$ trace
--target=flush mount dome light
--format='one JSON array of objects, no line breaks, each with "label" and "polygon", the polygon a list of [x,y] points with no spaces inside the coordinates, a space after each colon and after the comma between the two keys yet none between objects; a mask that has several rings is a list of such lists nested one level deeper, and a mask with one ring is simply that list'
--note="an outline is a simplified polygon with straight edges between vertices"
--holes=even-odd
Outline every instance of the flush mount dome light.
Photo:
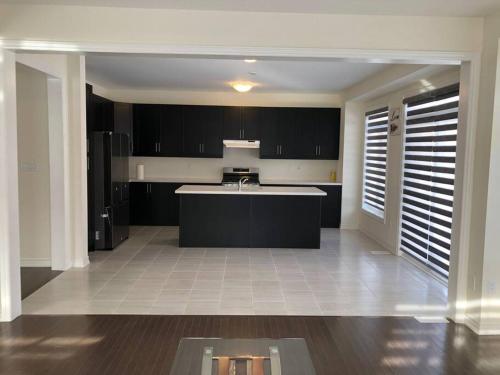
[{"label": "flush mount dome light", "polygon": [[249,63],[254,63],[258,60],[254,59],[245,59],[244,62]]},{"label": "flush mount dome light", "polygon": [[240,81],[238,82],[234,82],[230,83],[233,88],[237,91],[241,93],[245,93],[250,91],[256,84],[252,82]]}]

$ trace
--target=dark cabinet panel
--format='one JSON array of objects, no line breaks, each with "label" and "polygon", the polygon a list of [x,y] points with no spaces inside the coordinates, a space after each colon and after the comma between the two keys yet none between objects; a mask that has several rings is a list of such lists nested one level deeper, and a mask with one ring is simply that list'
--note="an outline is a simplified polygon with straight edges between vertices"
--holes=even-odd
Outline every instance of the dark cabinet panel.
[{"label": "dark cabinet panel", "polygon": [[227,139],[234,140],[242,139],[242,107],[230,106],[221,107],[222,114],[223,128],[223,139]]},{"label": "dark cabinet panel", "polygon": [[151,188],[152,206],[152,225],[162,225],[173,226],[178,225],[179,219],[179,197],[175,194],[175,190],[181,186],[181,184],[169,183],[150,183]]},{"label": "dark cabinet panel", "polygon": [[311,108],[296,108],[296,128],[298,141],[296,145],[297,149],[297,156],[306,159],[312,159],[316,157],[318,153],[318,137],[317,126],[315,125],[317,114],[317,109]]},{"label": "dark cabinet panel", "polygon": [[[342,187],[341,185],[318,185],[316,186],[310,185],[310,187],[315,187],[327,193],[327,196],[323,196],[321,200],[321,228],[340,228],[341,220]],[[265,185],[268,186],[297,186],[295,185]]]},{"label": "dark cabinet panel", "polygon": [[242,139],[250,140],[254,140],[259,139],[259,128],[261,113],[261,109],[257,107],[242,107]]},{"label": "dark cabinet panel", "polygon": [[331,159],[338,160],[339,156],[340,121],[340,109],[336,108],[330,109],[324,108],[316,109],[317,117],[317,127],[318,159]]},{"label": "dark cabinet panel", "polygon": [[277,113],[276,109],[272,108],[260,108],[260,158],[277,158],[279,154],[278,149],[278,134]]},{"label": "dark cabinet panel", "polygon": [[155,156],[159,155],[158,146],[160,139],[161,107],[160,105],[142,104],[134,104],[133,109],[133,135],[134,139],[133,144],[134,147],[133,152],[133,156]]},{"label": "dark cabinet panel", "polygon": [[122,103],[114,102],[114,133],[126,134],[131,141],[132,137],[133,113],[132,104],[126,103]]},{"label": "dark cabinet panel", "polygon": [[221,107],[211,106],[186,106],[184,109],[184,130],[183,134],[184,156],[191,157],[221,158],[223,154],[222,133],[223,112]]},{"label": "dark cabinet panel", "polygon": [[163,156],[178,157],[183,155],[183,107],[176,105],[163,105],[161,108],[161,122],[159,134],[159,144],[158,148],[159,150],[158,155]]},{"label": "dark cabinet panel", "polygon": [[280,159],[295,158],[296,154],[296,138],[295,113],[294,108],[263,108],[260,117],[260,137],[261,142],[260,157],[265,158]]},{"label": "dark cabinet panel", "polygon": [[150,183],[145,183],[140,182],[136,183],[130,183],[130,223],[133,225],[153,225],[152,208],[152,196],[150,192]]}]

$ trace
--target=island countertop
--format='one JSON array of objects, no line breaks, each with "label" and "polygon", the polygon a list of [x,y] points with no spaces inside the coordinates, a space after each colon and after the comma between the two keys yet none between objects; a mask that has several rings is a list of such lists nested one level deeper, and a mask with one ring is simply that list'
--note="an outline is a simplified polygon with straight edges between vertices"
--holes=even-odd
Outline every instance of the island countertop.
[{"label": "island countertop", "polygon": [[177,194],[197,194],[240,195],[266,195],[289,196],[289,195],[296,196],[325,196],[328,194],[318,188],[312,187],[289,186],[283,187],[266,186],[250,187],[244,187],[240,190],[236,187],[228,187],[219,185],[215,186],[211,185],[183,185],[174,192]]}]

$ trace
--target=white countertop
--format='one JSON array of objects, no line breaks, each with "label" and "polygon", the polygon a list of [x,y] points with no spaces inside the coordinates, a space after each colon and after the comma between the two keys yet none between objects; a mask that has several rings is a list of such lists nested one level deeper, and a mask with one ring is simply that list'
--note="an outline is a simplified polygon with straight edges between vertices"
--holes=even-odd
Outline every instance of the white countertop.
[{"label": "white countertop", "polygon": [[238,195],[277,195],[281,196],[285,195],[316,196],[326,196],[327,194],[319,189],[314,187],[273,187],[269,186],[251,187],[243,187],[240,192],[238,188],[221,186],[201,185],[183,185],[174,192],[177,194],[215,194]]},{"label": "white countertop", "polygon": [[[156,182],[175,183],[183,183],[187,184],[191,183],[196,184],[210,184],[214,183],[217,184],[221,183],[221,178],[192,178],[186,177],[182,178],[166,177],[145,177],[144,180],[140,180],[132,178],[128,181],[133,182],[141,182],[152,183]],[[261,179],[260,183],[264,185],[314,185],[312,186],[321,185],[342,185],[342,182],[334,182],[327,180],[297,180],[265,179]]]}]

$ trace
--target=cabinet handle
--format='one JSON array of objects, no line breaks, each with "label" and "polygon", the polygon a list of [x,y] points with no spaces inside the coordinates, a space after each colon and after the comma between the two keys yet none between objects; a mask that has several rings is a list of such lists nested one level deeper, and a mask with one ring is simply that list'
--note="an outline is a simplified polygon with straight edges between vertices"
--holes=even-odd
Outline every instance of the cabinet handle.
[{"label": "cabinet handle", "polygon": [[276,154],[279,155],[279,145],[276,145]]},{"label": "cabinet handle", "polygon": [[243,130],[239,129],[239,138],[242,139],[242,131]]},{"label": "cabinet handle", "polygon": [[282,145],[279,146],[280,151],[280,155],[282,155]]},{"label": "cabinet handle", "polygon": [[246,130],[242,129],[242,139],[245,139],[245,131]]},{"label": "cabinet handle", "polygon": [[318,145],[318,154],[320,157],[321,153],[321,145]]},{"label": "cabinet handle", "polygon": [[158,151],[161,152],[161,142],[158,142]]},{"label": "cabinet handle", "polygon": [[315,154],[317,157],[318,153],[318,145],[316,145],[315,148]]}]

